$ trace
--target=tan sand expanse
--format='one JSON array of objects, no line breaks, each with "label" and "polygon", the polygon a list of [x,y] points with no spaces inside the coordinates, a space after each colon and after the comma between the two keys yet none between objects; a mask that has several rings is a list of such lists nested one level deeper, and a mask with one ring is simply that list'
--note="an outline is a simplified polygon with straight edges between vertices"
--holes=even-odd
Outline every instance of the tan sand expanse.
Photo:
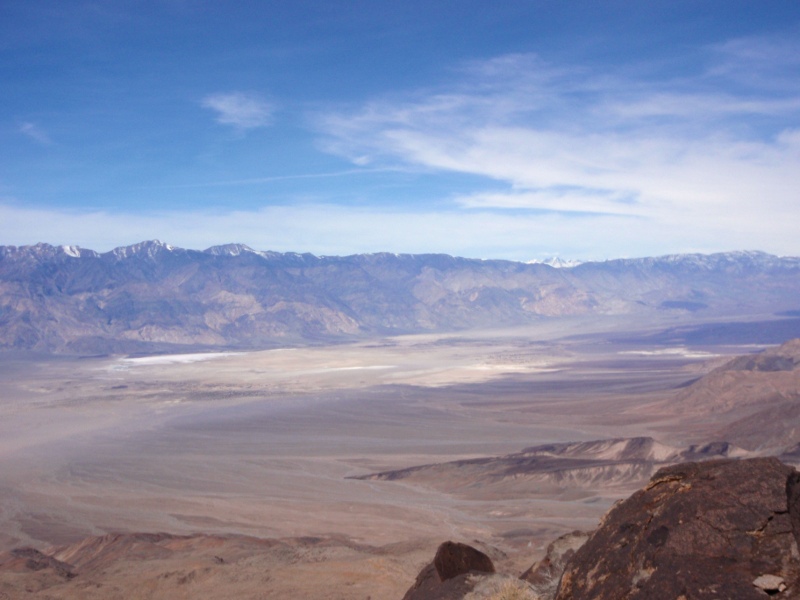
[{"label": "tan sand expanse", "polygon": [[529,498],[463,498],[400,482],[356,481],[345,477],[421,464],[505,453],[542,443],[649,434],[666,417],[625,411],[694,377],[713,353],[707,349],[626,347],[563,338],[570,328],[545,326],[538,329],[447,335],[404,336],[339,345],[239,353],[193,354],[165,357],[52,358],[35,360],[9,357],[0,367],[3,384],[0,423],[0,548],[67,543],[111,531],[231,534],[275,537],[340,535],[371,546],[416,540],[426,549],[445,539],[483,540],[510,554],[508,560],[524,568],[554,536],[573,528],[591,528],[621,492],[555,497],[532,489]]}]

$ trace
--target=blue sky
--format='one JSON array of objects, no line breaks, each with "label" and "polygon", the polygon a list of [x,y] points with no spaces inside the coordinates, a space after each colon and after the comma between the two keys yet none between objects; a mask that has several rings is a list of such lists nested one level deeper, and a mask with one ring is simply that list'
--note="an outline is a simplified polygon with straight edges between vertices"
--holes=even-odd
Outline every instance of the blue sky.
[{"label": "blue sky", "polygon": [[0,3],[0,244],[75,244],[99,250],[155,238],[190,249],[237,241],[258,249],[336,254],[363,252],[439,252],[474,257],[525,260],[554,256],[589,259],[748,249],[800,256],[800,3],[793,1],[571,1],[564,0],[283,2],[6,0]]}]

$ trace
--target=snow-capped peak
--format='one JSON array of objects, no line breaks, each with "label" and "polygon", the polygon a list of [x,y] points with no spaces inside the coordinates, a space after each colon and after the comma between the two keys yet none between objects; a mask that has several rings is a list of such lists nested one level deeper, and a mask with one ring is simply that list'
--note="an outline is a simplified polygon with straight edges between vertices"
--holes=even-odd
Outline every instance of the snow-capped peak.
[{"label": "snow-capped peak", "polygon": [[174,247],[159,240],[150,240],[127,246],[118,247],[111,251],[112,255],[117,258],[127,258],[132,256],[141,255],[147,256],[153,258],[158,254],[165,251],[170,252],[175,251]]},{"label": "snow-capped peak", "polygon": [[252,248],[244,244],[238,243],[228,243],[230,244],[218,245],[208,248],[203,252],[218,256],[224,255],[225,256],[238,256],[245,253],[257,253]]},{"label": "snow-capped peak", "polygon": [[569,259],[565,259],[555,256],[540,260],[536,259],[528,261],[528,264],[544,264],[556,268],[572,268],[584,263],[584,261]]}]

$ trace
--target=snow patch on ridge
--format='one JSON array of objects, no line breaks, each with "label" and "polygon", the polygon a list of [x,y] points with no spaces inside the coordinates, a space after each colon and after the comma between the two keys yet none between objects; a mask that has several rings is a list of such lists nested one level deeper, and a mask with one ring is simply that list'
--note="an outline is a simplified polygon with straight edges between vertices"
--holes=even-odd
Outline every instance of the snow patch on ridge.
[{"label": "snow patch on ridge", "polygon": [[249,253],[257,254],[257,252],[247,245],[239,243],[231,243],[227,244],[213,246],[204,250],[205,253],[217,256],[238,256],[242,254]]},{"label": "snow patch on ridge", "polygon": [[150,240],[123,247],[118,247],[112,250],[110,254],[117,258],[128,258],[134,256],[141,255],[153,258],[163,251],[171,252],[175,250],[173,246],[157,240]]},{"label": "snow patch on ridge", "polygon": [[527,264],[542,264],[550,266],[554,268],[572,268],[580,265],[584,263],[584,261],[571,259],[563,259],[557,256],[555,256],[540,260],[536,259],[527,261]]}]

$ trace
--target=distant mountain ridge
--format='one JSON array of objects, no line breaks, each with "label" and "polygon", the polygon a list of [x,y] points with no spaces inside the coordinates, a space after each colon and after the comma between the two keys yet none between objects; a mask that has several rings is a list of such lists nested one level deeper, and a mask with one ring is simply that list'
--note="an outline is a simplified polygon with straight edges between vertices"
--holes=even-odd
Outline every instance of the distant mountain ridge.
[{"label": "distant mountain ridge", "polygon": [[567,268],[500,260],[465,259],[441,254],[398,254],[384,253],[335,256],[257,251],[243,244],[218,245],[202,251],[179,248],[159,241],[147,241],[101,253],[75,246],[0,246],[0,348],[73,353],[156,351],[191,348],[254,347],[355,336],[521,325],[546,317],[585,315],[638,315],[703,313],[712,316],[738,316],[796,310],[800,305],[800,257],[778,257],[760,252],[735,252],[706,255],[694,254],[573,264]]}]

